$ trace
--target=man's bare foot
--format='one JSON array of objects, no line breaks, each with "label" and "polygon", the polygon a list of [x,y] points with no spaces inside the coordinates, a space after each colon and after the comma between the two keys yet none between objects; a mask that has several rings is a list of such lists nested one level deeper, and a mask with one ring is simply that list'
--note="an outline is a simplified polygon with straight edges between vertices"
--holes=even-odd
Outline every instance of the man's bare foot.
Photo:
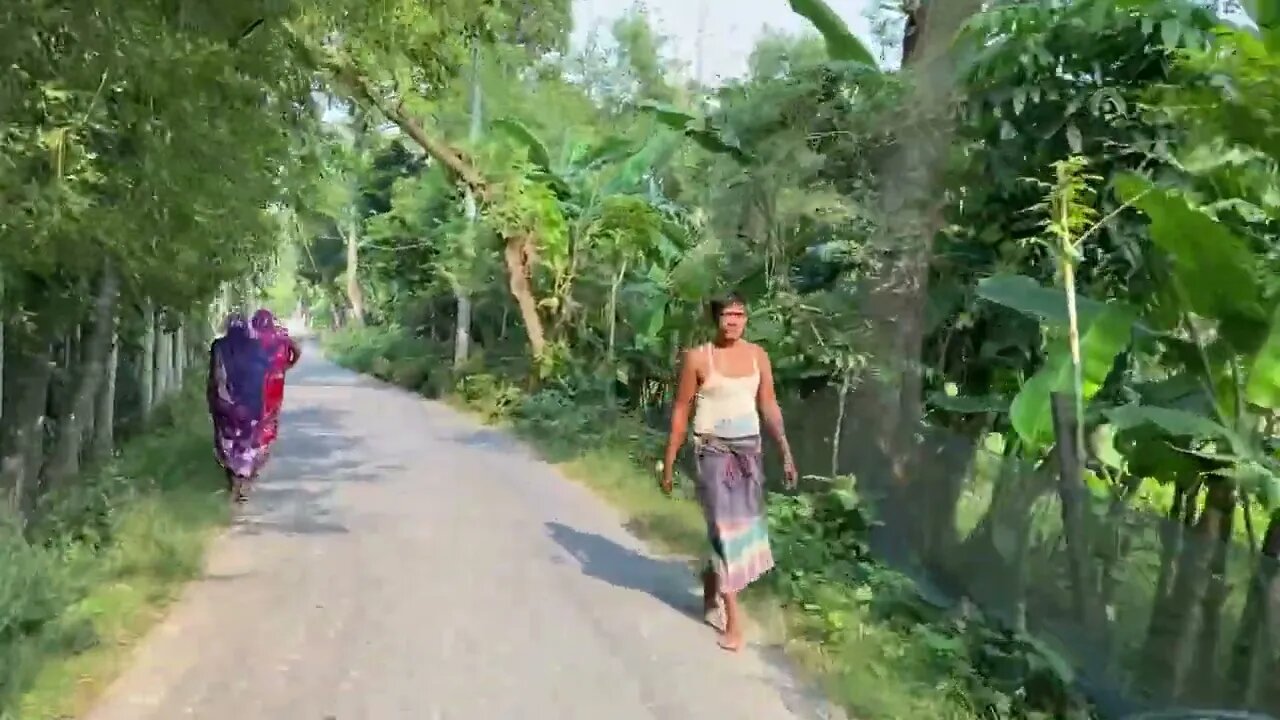
[{"label": "man's bare foot", "polygon": [[740,633],[732,634],[726,633],[722,633],[718,641],[718,646],[727,651],[734,652],[739,652],[744,646],[744,638]]}]

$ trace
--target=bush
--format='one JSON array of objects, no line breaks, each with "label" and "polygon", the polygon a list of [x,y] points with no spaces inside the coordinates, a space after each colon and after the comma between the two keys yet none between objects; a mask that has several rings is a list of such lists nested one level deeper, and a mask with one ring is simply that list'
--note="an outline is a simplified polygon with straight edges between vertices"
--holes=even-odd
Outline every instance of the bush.
[{"label": "bush", "polygon": [[466,376],[460,379],[456,387],[460,398],[492,420],[510,417],[515,409],[523,402],[524,394],[517,386],[494,375],[481,373]]},{"label": "bush", "polygon": [[[67,548],[39,546],[29,543],[12,527],[12,523],[6,523],[7,527],[0,532],[0,557],[4,558],[0,566],[0,648],[11,647],[27,636],[34,635],[51,622],[84,592],[83,577],[65,571],[74,564],[77,570],[82,570],[81,563],[70,557]],[[0,695],[5,686],[0,685]]]},{"label": "bush", "polygon": [[[833,647],[847,646],[873,622],[880,630],[880,641],[905,661],[942,678],[949,703],[980,717],[1021,720],[1090,717],[1088,704],[1072,684],[1074,676],[1069,664],[1050,648],[1030,636],[1004,629],[966,604],[955,606],[933,600],[934,596],[911,579],[874,561],[867,547],[867,534],[874,521],[858,495],[852,478],[839,478],[828,491],[795,496],[773,495],[769,506],[770,532],[779,571],[769,574],[767,582],[782,600],[803,613],[805,630],[818,642]],[[875,689],[858,687],[864,698]]]},{"label": "bush", "polygon": [[374,326],[350,328],[327,335],[325,339],[326,348],[345,365],[360,372],[370,372],[381,375],[379,370],[388,366],[383,364],[391,358],[396,344],[403,337],[398,329],[375,328]]},{"label": "bush", "polygon": [[[54,684],[33,705],[42,717],[69,717],[80,694],[67,692],[65,685],[75,686],[80,677],[59,676],[55,669],[91,649],[117,653],[129,637],[116,637],[117,629],[152,615],[147,608],[166,598],[168,590],[199,572],[209,530],[228,517],[227,505],[220,494],[219,474],[210,456],[208,421],[200,394],[193,391],[176,398],[166,412],[156,414],[175,423],[125,444],[118,459],[43,499],[25,534],[18,531],[16,523],[0,520],[0,717],[14,717],[19,702],[38,682]],[[100,600],[99,595],[118,596],[118,587],[147,588],[154,592],[127,594],[128,602]]]},{"label": "bush", "polygon": [[426,384],[432,373],[440,371],[437,359],[429,356],[405,358],[393,363],[390,381],[399,386],[412,389],[419,388]]},{"label": "bush", "polygon": [[370,374],[384,381],[415,390],[425,388],[439,393],[450,386],[451,374],[451,360],[446,348],[428,340],[414,337],[398,327],[370,327],[350,328],[325,335],[324,342],[326,352],[341,364],[356,371]]}]

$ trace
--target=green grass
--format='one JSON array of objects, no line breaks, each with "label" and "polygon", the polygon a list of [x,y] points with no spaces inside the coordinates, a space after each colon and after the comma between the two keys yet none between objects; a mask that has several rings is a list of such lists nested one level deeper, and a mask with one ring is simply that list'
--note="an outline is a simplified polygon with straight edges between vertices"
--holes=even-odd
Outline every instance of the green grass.
[{"label": "green grass", "polygon": [[[904,718],[959,720],[978,717],[954,672],[955,660],[879,617],[873,607],[854,601],[855,588],[824,584],[798,583],[783,579],[787,570],[781,567],[770,574],[773,579],[753,585],[745,595],[756,639],[783,649],[838,703],[860,720],[898,720]],[[655,463],[662,440],[633,417],[616,414],[606,417],[588,404],[550,392],[530,399],[516,387],[492,375],[470,375],[450,393],[437,390],[447,383],[437,377],[426,383],[433,392],[486,423],[500,425],[514,431],[569,478],[588,487],[623,513],[630,530],[659,550],[689,556],[692,562],[705,551],[705,525],[692,494],[691,482],[677,474],[677,492],[669,498],[658,489]],[[446,359],[420,341],[408,341],[393,330],[366,329],[329,336],[324,344],[331,357],[349,368],[418,390],[429,368],[449,367]]]},{"label": "green grass", "polygon": [[50,720],[80,716],[129,662],[132,647],[160,617],[184,584],[200,572],[207,542],[229,518],[229,507],[220,493],[220,477],[211,455],[208,421],[198,396],[188,393],[172,402],[159,419],[160,429],[127,443],[116,461],[78,481],[73,491],[61,493],[43,511],[30,543],[11,533],[0,535],[0,552],[8,560],[0,565],[0,621],[0,711],[0,717],[9,720]]}]

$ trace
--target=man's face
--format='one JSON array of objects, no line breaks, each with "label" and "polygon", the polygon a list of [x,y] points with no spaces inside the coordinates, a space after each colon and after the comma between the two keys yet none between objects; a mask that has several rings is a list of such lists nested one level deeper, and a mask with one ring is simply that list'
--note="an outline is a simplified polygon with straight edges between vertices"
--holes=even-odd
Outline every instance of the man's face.
[{"label": "man's face", "polygon": [[722,337],[727,340],[739,340],[743,335],[747,319],[745,307],[738,302],[725,307],[720,314],[718,320],[718,328]]}]

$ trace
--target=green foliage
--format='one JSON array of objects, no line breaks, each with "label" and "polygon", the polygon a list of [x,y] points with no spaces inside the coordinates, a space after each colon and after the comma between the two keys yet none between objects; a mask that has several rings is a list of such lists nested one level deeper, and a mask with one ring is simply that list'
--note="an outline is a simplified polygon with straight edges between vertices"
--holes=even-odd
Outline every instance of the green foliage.
[{"label": "green foliage", "polygon": [[[810,632],[819,633],[822,644],[840,648],[865,631],[867,623],[882,622],[893,631],[893,645],[884,650],[914,653],[946,681],[935,681],[946,701],[930,710],[947,714],[946,705],[977,717],[1016,718],[1088,717],[1086,705],[1073,688],[1074,673],[1067,661],[1054,650],[1028,636],[1005,631],[968,607],[954,608],[942,603],[907,577],[877,564],[871,557],[866,545],[867,532],[875,520],[867,516],[867,506],[859,499],[852,478],[837,478],[832,489],[807,496],[773,496],[770,505],[770,530],[780,571],[769,576],[769,582],[786,601],[804,610]],[[868,698],[854,698],[855,711]]]},{"label": "green foliage", "polygon": [[[248,302],[269,271],[282,234],[281,212],[308,175],[307,142],[316,125],[312,70],[299,64],[276,16],[265,17],[259,3],[231,2],[212,11],[192,3],[94,1],[54,8],[42,2],[10,2],[0,9],[0,56],[8,69],[0,83],[0,304],[3,308],[3,421],[0,425],[0,512],[21,517],[22,535],[5,526],[0,543],[0,716],[13,716],[18,698],[32,688],[31,713],[53,718],[77,714],[85,692],[69,665],[111,655],[129,638],[110,623],[139,623],[176,581],[196,571],[204,531],[221,516],[208,463],[208,434],[195,397],[174,397],[193,347],[205,343],[210,305]],[[165,424],[154,403],[176,401],[187,411],[180,422],[130,446],[131,453],[114,461],[114,437]],[[94,682],[102,680],[104,667],[80,668]]]},{"label": "green foliage", "polygon": [[1228,226],[1193,208],[1186,199],[1173,191],[1157,189],[1138,179],[1126,175],[1116,184],[1125,199],[1139,208],[1151,218],[1151,238],[1168,255],[1177,293],[1185,295],[1189,310],[1205,316],[1225,320],[1243,316],[1256,320],[1261,314],[1256,264],[1244,239],[1234,235]]},{"label": "green foliage", "polygon": [[1153,424],[1170,435],[1177,437],[1212,438],[1219,437],[1225,438],[1226,430],[1216,423],[1200,415],[1171,408],[1141,406],[1136,404],[1107,409],[1106,414],[1116,431],[1123,431],[1147,423]]},{"label": "green foliage", "polygon": [[[662,443],[651,428],[671,401],[673,358],[709,335],[703,304],[712,291],[736,287],[751,301],[750,337],[769,351],[783,401],[805,410],[788,424],[806,465],[858,472],[873,497],[907,497],[920,519],[884,521],[910,548],[914,581],[877,564],[864,538],[867,504],[844,490],[774,499],[773,519],[781,568],[773,591],[801,616],[810,638],[870,668],[838,671],[863,717],[1084,717],[1071,666],[1093,658],[1074,649],[1068,661],[1025,634],[1001,628],[978,611],[922,599],[935,573],[955,592],[982,598],[994,576],[1006,611],[1057,625],[1078,589],[1119,614],[1092,638],[1121,673],[1163,657],[1195,658],[1195,666],[1133,691],[1185,700],[1192,677],[1228,677],[1216,653],[1196,653],[1189,623],[1170,639],[1144,627],[1173,603],[1208,609],[1216,578],[1250,572],[1240,562],[1221,572],[1145,530],[1157,516],[1209,517],[1202,490],[1228,491],[1254,510],[1273,505],[1280,475],[1275,457],[1277,253],[1280,69],[1267,27],[1259,36],[1229,27],[1207,2],[987,2],[920,67],[885,73],[824,2],[792,1],[823,38],[770,35],[755,49],[747,76],[712,89],[682,82],[641,12],[614,26],[615,49],[533,60],[503,43],[510,7],[411,9],[389,39],[372,31],[385,9],[365,8],[335,56],[409,111],[478,170],[486,193],[474,227],[457,177],[409,161],[401,140],[372,143],[357,180],[373,315],[402,338],[334,339],[350,363],[401,385],[447,387],[489,417],[510,420],[565,453],[587,445],[648,462]],[[1091,439],[1085,524],[1088,573],[1087,588],[1070,586],[1046,461],[1053,441],[1049,394],[1077,390],[1084,435]],[[528,279],[548,345],[535,361],[522,346],[527,318],[512,301],[512,280]],[[337,297],[333,232],[310,232],[316,293]],[[470,303],[472,356],[459,376],[443,376],[463,299]],[[492,132],[470,139],[467,97],[481,86]],[[513,277],[502,256],[512,237],[526,242],[527,278]],[[1232,580],[1219,606],[1235,611],[1249,582]],[[486,58],[475,77],[460,70],[477,42]],[[1205,700],[1266,705],[1225,690]],[[1266,534],[1234,524],[1234,539],[1253,543]],[[916,186],[935,187],[917,206],[903,201]],[[924,146],[934,137],[955,139],[947,153]],[[1209,520],[1185,532],[1206,543]],[[893,493],[885,492],[882,467],[893,467]]]},{"label": "green foliage", "polygon": [[[204,398],[193,391],[180,396],[169,411],[173,423],[127,445],[118,460],[77,485],[43,499],[47,507],[25,537],[6,523],[0,537],[0,643],[0,717],[65,716],[83,711],[84,693],[75,687],[87,679],[102,682],[102,668],[94,668],[89,679],[83,676],[85,658],[120,654],[125,637],[118,635],[121,625],[135,627],[180,584],[199,572],[207,532],[227,517],[227,507],[218,494],[220,478],[208,454],[208,420],[199,410]],[[103,606],[116,587],[132,585],[146,592],[121,603]]]},{"label": "green foliage", "polygon": [[[1061,340],[1050,346],[1045,363],[1037,373],[1028,380],[1011,404],[1010,412],[1012,425],[1028,449],[1042,449],[1053,443],[1054,437],[1050,401],[1051,393],[1070,393],[1072,389],[1072,366],[1070,352],[1065,341]],[[1082,397],[1086,403],[1096,395],[1111,372],[1116,357],[1129,345],[1134,316],[1131,310],[1114,304],[1098,315],[1083,331],[1081,346],[1083,380]]]},{"label": "green foliage", "polygon": [[515,118],[499,118],[492,123],[496,128],[511,135],[513,139],[527,147],[529,159],[535,166],[545,172],[552,172],[552,162],[549,150],[530,128]]},{"label": "green foliage", "polygon": [[[1032,278],[1025,276],[1002,274],[983,279],[977,284],[976,293],[980,298],[1012,309],[1052,328],[1066,330],[1068,322],[1067,303],[1065,294],[1062,290],[1043,287]],[[1078,298],[1078,308],[1081,324],[1090,324],[1107,309],[1105,304],[1088,298]]]},{"label": "green foliage", "polygon": [[116,262],[128,293],[183,312],[212,298],[222,283],[255,271],[274,249],[275,227],[263,208],[278,200],[297,167],[297,132],[310,124],[307,74],[292,66],[289,51],[262,35],[236,45],[225,19],[191,15],[182,23],[160,4],[99,8],[90,4],[65,13],[44,13],[33,3],[16,3],[4,9],[6,66],[23,68],[0,86],[0,104],[4,106],[8,163],[0,185],[5,200],[6,266],[9,275],[30,271],[63,283],[76,274],[97,273],[103,253]]},{"label": "green foliage", "polygon": [[680,132],[710,152],[729,155],[742,162],[748,162],[750,158],[736,141],[722,135],[708,120],[680,110],[672,106],[645,101],[638,106],[642,109],[651,112],[661,122],[671,128]]},{"label": "green foliage", "polygon": [[1248,383],[1245,389],[1246,398],[1251,404],[1274,411],[1280,409],[1280,308],[1272,320],[1271,328],[1248,373]]},{"label": "green foliage", "polygon": [[810,22],[823,36],[828,52],[832,59],[862,63],[873,68],[877,66],[875,56],[848,28],[840,18],[824,0],[788,0],[792,10]]}]

